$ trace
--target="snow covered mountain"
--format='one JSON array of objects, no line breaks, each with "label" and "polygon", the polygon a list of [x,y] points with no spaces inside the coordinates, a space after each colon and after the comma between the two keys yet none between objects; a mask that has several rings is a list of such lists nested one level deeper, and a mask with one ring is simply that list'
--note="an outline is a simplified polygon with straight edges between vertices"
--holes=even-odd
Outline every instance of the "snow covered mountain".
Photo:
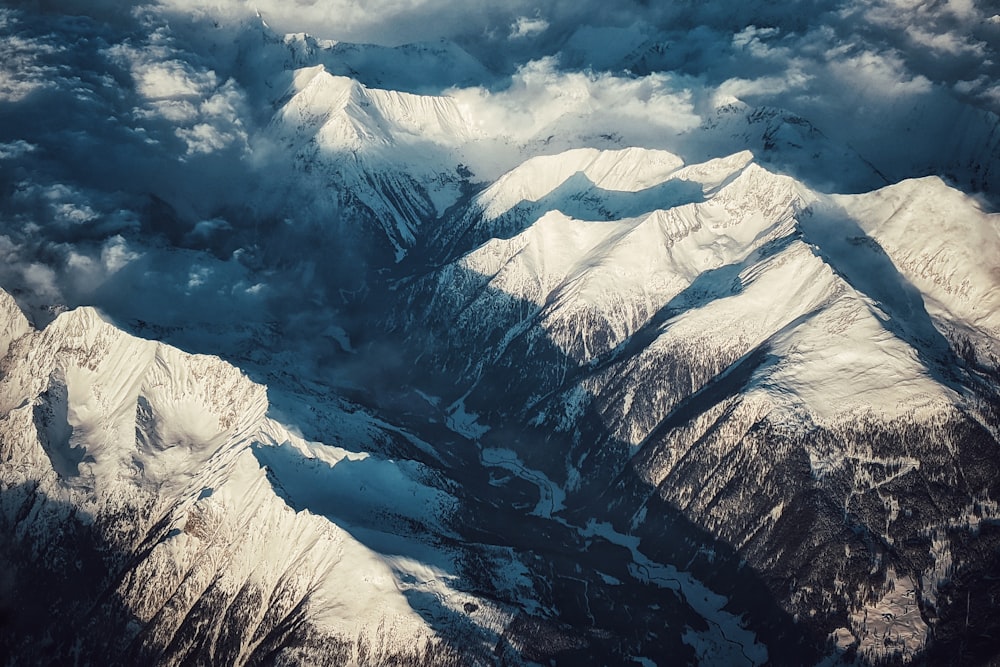
[{"label": "snow covered mountain", "polygon": [[[462,165],[453,159],[454,146],[472,139],[471,123],[451,99],[365,88],[353,79],[330,75],[322,65],[296,70],[287,94],[288,98],[275,116],[264,139],[277,145],[283,154],[291,156],[296,172],[309,179],[313,191],[321,193],[328,189],[327,213],[356,226],[370,225],[384,232],[378,240],[391,246],[393,259],[400,261],[414,244],[423,221],[439,216],[461,196]],[[370,230],[334,229],[332,235],[342,237],[358,236],[359,244],[370,238]]]},{"label": "snow covered mountain", "polygon": [[[4,561],[9,570],[5,600],[5,651],[24,660],[55,662],[78,656],[175,664],[197,659],[232,664],[311,660],[349,661],[371,651],[368,659],[383,660],[393,655],[429,660],[448,656],[434,631],[407,598],[428,595],[438,602],[437,615],[466,614],[462,605],[481,605],[474,596],[454,590],[454,551],[424,543],[451,533],[443,524],[455,501],[443,490],[426,485],[419,465],[376,460],[364,454],[304,441],[267,417],[267,391],[218,358],[186,354],[163,344],[133,338],[108,324],[91,308],[64,313],[42,331],[31,330],[10,297],[1,293],[9,346],[1,381]],[[70,625],[54,635],[45,618],[53,615]]]},{"label": "snow covered mountain", "polygon": [[[420,664],[485,664],[551,654],[621,656],[607,636],[588,643],[580,631],[559,618],[529,555],[486,536],[506,529],[511,516],[417,461],[388,460],[300,438],[267,416],[267,391],[218,358],[187,354],[164,344],[130,337],[87,307],[63,313],[42,331],[33,330],[8,295],[0,292],[8,353],[0,366],[0,408],[3,557],[8,573],[1,617],[7,629],[1,647],[17,659],[51,663],[74,659],[182,664],[196,659],[229,664],[303,662],[381,664],[388,660]],[[699,649],[725,656],[735,645],[760,664],[768,653],[736,615],[722,609],[725,600],[687,572],[668,569],[687,601],[672,613],[717,626],[698,635]],[[617,571],[621,564],[599,562],[583,569],[574,560],[571,571],[616,581],[589,568]],[[521,526],[521,542],[545,544],[547,529]],[[478,504],[483,514],[473,527],[464,524],[465,515]],[[571,542],[547,547],[557,552],[572,546]],[[47,618],[63,620],[56,633]],[[640,584],[653,589],[660,585],[640,578]]]},{"label": "snow covered mountain", "polygon": [[[531,161],[498,181],[473,204],[467,219],[498,236],[407,287],[397,324],[411,336],[426,332],[417,345],[428,359],[420,374],[438,373],[453,383],[451,415],[486,452],[500,451],[532,479],[545,479],[566,517],[614,516],[618,529],[642,536],[642,545],[677,551],[663,517],[677,511],[761,572],[788,611],[869,658],[913,659],[933,637],[947,644],[947,606],[957,603],[953,567],[965,561],[969,579],[982,571],[966,541],[996,517],[992,501],[999,472],[989,453],[997,444],[997,266],[974,258],[1000,258],[1000,219],[935,178],[906,182],[864,195],[824,196],[757,166],[748,152],[686,168],[657,154],[588,154],[582,170],[578,151],[546,160],[542,179]],[[580,177],[604,161],[633,176],[606,194]],[[616,215],[606,203],[636,192],[629,218]],[[691,192],[680,202],[668,195],[645,199],[645,193]],[[868,622],[878,612],[898,620]],[[844,565],[844,554],[868,566]]]},{"label": "snow covered mountain", "polygon": [[[0,655],[12,664],[909,664],[989,664],[1000,656],[994,605],[1000,579],[1000,215],[995,214],[998,122],[979,79],[944,82],[897,33],[892,47],[850,42],[849,17],[877,12],[813,2],[826,29],[788,20],[774,3],[753,3],[736,14],[773,19],[765,29],[694,5],[607,26],[556,26],[524,14],[463,39],[364,45],[273,28],[259,15],[221,3],[199,10],[164,0],[123,14],[112,7],[0,9],[0,496]],[[969,29],[977,41],[943,41],[959,61],[997,35],[986,20]],[[968,22],[952,5],[934,29]],[[312,17],[328,4],[297,6]]]}]

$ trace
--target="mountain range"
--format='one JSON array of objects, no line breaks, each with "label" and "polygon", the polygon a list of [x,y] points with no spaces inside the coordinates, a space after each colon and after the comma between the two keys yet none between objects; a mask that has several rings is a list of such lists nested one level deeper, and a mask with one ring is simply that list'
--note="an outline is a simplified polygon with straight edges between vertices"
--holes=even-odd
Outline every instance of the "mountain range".
[{"label": "mountain range", "polygon": [[[995,211],[1000,122],[993,112],[952,100],[906,111],[912,121],[961,105],[948,154],[886,153],[854,143],[884,126],[851,131],[804,115],[811,103],[774,104],[721,87],[709,101],[674,85],[676,55],[661,36],[621,29],[622,49],[598,49],[585,29],[566,37],[563,64],[581,59],[616,75],[535,60],[510,74],[458,39],[387,45],[353,43],[272,29],[259,14],[228,22],[139,7],[124,24],[67,11],[4,9],[7,46],[19,63],[4,80],[0,146],[0,439],[0,653],[6,664],[777,664],[990,664],[1000,657],[995,601],[1000,589],[1000,215]],[[33,103],[60,117],[59,130],[34,119]],[[537,88],[554,98],[531,106]]]}]

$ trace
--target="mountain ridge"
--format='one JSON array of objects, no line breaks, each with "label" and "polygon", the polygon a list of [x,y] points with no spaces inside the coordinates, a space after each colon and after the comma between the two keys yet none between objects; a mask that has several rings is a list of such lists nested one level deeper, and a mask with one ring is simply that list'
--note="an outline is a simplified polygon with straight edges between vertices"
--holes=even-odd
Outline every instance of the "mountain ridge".
[{"label": "mountain ridge", "polygon": [[[996,119],[971,101],[987,84],[930,80],[927,53],[855,42],[806,20],[761,28],[703,6],[676,16],[710,22],[691,31],[646,23],[580,30],[521,15],[472,41],[383,46],[276,33],[258,15],[157,4],[92,14],[31,7],[0,11],[0,82],[0,277],[0,650],[23,662],[294,664],[987,664],[996,659],[1000,472],[995,454],[1000,443],[1000,215],[990,211]],[[968,25],[953,7],[918,11],[954,26]]]}]

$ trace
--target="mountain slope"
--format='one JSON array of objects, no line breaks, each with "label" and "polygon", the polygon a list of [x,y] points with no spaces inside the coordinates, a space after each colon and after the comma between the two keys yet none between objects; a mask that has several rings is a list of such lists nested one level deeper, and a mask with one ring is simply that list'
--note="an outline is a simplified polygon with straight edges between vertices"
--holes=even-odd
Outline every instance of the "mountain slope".
[{"label": "mountain slope", "polygon": [[[547,479],[561,515],[571,522],[608,515],[617,529],[642,538],[643,553],[678,552],[658,524],[676,511],[754,565],[790,613],[870,659],[913,659],[926,650],[950,646],[949,607],[963,591],[945,572],[957,567],[966,582],[987,567],[974,553],[994,543],[994,500],[1000,469],[987,459],[998,443],[995,335],[993,320],[997,267],[970,258],[997,256],[998,219],[936,179],[893,186],[866,195],[824,196],[754,165],[746,155],[669,171],[666,177],[698,184],[703,199],[679,204],[662,197],[665,207],[635,218],[572,219],[558,209],[567,200],[525,191],[515,172],[487,191],[500,212],[531,201],[517,233],[486,205],[473,203],[467,219],[498,236],[405,288],[395,322],[424,348],[423,373],[461,379],[450,395],[456,415],[476,415],[459,430],[480,442],[484,451],[505,451],[532,475]],[[552,164],[546,173],[558,182],[579,158],[570,152],[565,171]],[[864,621],[878,610],[898,618],[883,625]],[[553,187],[538,178],[528,181],[544,192]],[[640,188],[618,182],[619,193]]]},{"label": "mountain slope", "polygon": [[[330,75],[322,65],[295,70],[284,99],[261,142],[278,146],[282,154],[290,155],[293,172],[315,185],[308,189],[321,195],[307,206],[324,210],[331,222],[347,228],[326,230],[326,234],[339,239],[356,239],[355,243],[384,245],[388,242],[396,262],[405,257],[424,221],[436,217],[457,200],[462,191],[460,162],[455,145],[471,139],[470,122],[451,99],[367,88],[352,79]],[[373,238],[366,225],[378,230]]]},{"label": "mountain slope", "polygon": [[[566,526],[556,541],[545,523],[521,526],[520,549],[493,542],[512,517],[476,485],[461,489],[415,461],[386,460],[302,439],[268,417],[265,389],[217,358],[184,353],[163,344],[134,338],[110,325],[94,309],[67,310],[41,331],[31,330],[10,298],[4,295],[5,318],[16,335],[2,364],[0,417],[4,562],[13,568],[10,590],[15,600],[36,591],[32,603],[4,603],[5,651],[26,660],[63,660],[76,653],[91,659],[179,664],[195,659],[256,665],[274,660],[377,663],[397,659],[422,664],[487,664],[498,658],[516,664],[550,655],[604,655],[608,658],[695,645],[679,631],[624,647],[618,645],[619,615],[595,597],[590,616],[616,632],[588,636],[562,619],[565,591],[554,590],[531,569],[533,545],[557,556],[556,565],[610,590],[623,584],[612,574],[625,566],[587,556],[578,562],[575,533]],[[697,634],[698,652],[721,657],[738,648],[760,664],[768,651],[738,616],[723,608],[726,600],[687,572],[669,567],[670,579],[680,581],[681,598],[663,612],[679,621],[715,627]],[[664,585],[655,578],[636,577],[629,594],[647,598]],[[68,620],[68,632],[53,640],[46,615]],[[599,531],[590,538],[613,544],[622,537]],[[450,470],[458,479],[476,478],[477,471]]]},{"label": "mountain slope", "polygon": [[[0,654],[12,663],[189,664],[957,664],[997,663],[1000,532],[1000,216],[988,211],[1000,142],[989,78],[964,79],[996,68],[981,57],[1000,24],[967,3],[926,3],[908,20],[887,4],[796,13],[776,4],[651,8],[631,24],[627,8],[469,9],[492,26],[455,43],[357,44],[272,31],[258,13],[164,1],[121,10],[105,3],[0,9],[0,559]],[[326,8],[299,3],[276,18],[294,30],[323,27]],[[398,4],[365,8],[365,15],[428,16]],[[335,32],[353,21],[349,12],[326,27]]]},{"label": "mountain slope", "polygon": [[[29,331],[11,299],[4,293],[5,321],[16,336],[2,366],[0,417],[5,557],[21,574],[12,581],[19,596],[38,586],[36,601],[5,610],[15,631],[5,634],[5,650],[31,660],[67,656],[83,644],[90,658],[131,659],[173,664],[200,657],[231,664],[258,663],[282,654],[293,660],[356,656],[365,641],[379,641],[379,655],[444,656],[437,633],[407,597],[415,594],[440,596],[444,607],[433,613],[466,615],[461,606],[473,598],[449,589],[456,552],[423,544],[419,535],[450,533],[443,523],[454,502],[447,493],[424,485],[419,464],[395,464],[297,438],[267,416],[266,390],[217,358],[189,355],[162,344],[133,338],[104,322],[92,308],[65,312],[41,332]],[[48,626],[37,615],[44,613],[73,620],[77,634],[47,640]],[[86,580],[92,591],[80,599],[70,580]],[[383,556],[378,535],[385,532],[396,544]],[[94,549],[76,559],[69,555],[89,542]],[[29,553],[38,555],[31,569],[18,558]],[[421,502],[408,511],[401,497]],[[422,563],[405,554],[422,553]]]}]

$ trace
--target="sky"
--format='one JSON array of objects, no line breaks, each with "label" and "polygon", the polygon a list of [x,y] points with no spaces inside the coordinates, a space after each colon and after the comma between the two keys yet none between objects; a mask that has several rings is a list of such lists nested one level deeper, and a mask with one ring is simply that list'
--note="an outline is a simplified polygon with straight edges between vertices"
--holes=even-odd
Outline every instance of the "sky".
[{"label": "sky", "polygon": [[[574,147],[634,145],[672,150],[690,162],[755,147],[762,138],[740,135],[731,110],[750,108],[784,119],[817,142],[802,148],[793,135],[771,165],[827,191],[857,191],[916,176],[936,174],[993,208],[1000,197],[1000,70],[1000,1],[833,0],[721,2],[453,2],[449,0],[258,0],[123,2],[107,0],[38,0],[0,4],[0,287],[13,291],[40,324],[64,307],[97,304],[113,317],[194,331],[188,324],[252,320],[256,338],[277,320],[339,338],[337,320],[314,314],[344,310],[338,298],[357,258],[349,247],[323,232],[339,211],[299,174],[289,148],[274,137],[276,111],[285,103],[294,67],[323,63],[331,73],[352,76],[366,86],[448,97],[476,122],[478,154],[464,148],[479,181],[489,181],[528,156]],[[190,333],[187,347],[212,347],[218,340]],[[284,33],[308,34],[282,43]]]}]

